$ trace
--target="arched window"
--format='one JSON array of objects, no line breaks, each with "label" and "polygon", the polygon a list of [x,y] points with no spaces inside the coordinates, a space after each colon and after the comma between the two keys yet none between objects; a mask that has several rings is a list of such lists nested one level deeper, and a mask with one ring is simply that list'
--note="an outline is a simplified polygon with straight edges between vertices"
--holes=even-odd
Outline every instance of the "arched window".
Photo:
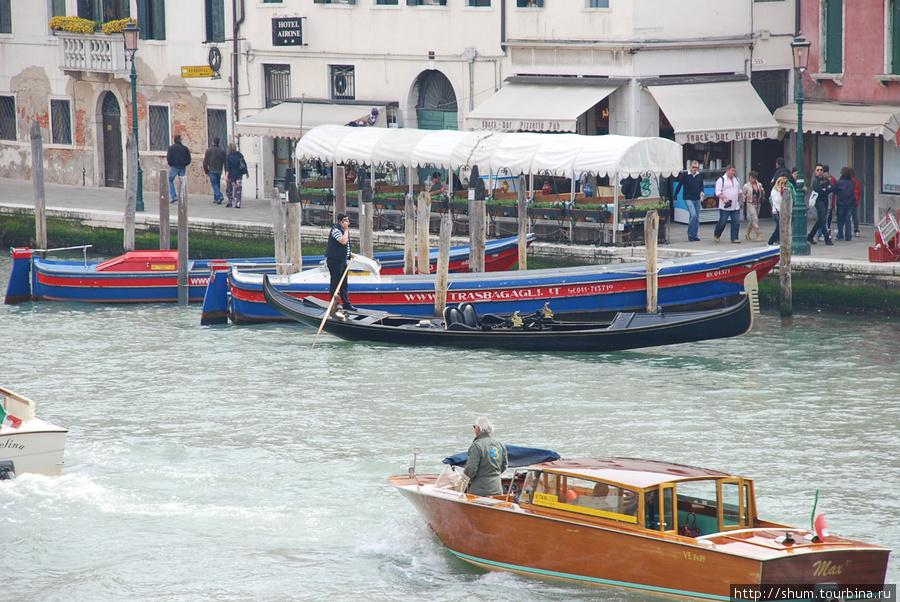
[{"label": "arched window", "polygon": [[440,71],[430,70],[422,73],[419,77],[417,85],[418,98],[416,103],[418,127],[422,129],[435,130],[458,130],[457,100],[455,92],[450,82]]}]

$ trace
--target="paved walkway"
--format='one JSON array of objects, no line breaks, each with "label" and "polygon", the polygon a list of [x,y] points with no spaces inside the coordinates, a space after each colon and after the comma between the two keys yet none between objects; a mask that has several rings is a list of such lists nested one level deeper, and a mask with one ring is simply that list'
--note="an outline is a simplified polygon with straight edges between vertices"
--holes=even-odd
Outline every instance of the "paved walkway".
[{"label": "paved walkway", "polygon": [[[92,188],[47,183],[45,187],[45,200],[48,210],[65,212],[89,213],[98,219],[120,227],[123,221],[125,198],[125,190],[114,188]],[[810,256],[794,256],[794,262],[800,266],[842,269],[848,268],[895,273],[900,277],[900,263],[878,264],[868,262],[868,247],[874,244],[874,226],[861,225],[861,236],[848,242],[838,241],[832,246],[827,246],[822,242],[811,247]],[[208,194],[192,194],[189,198],[189,215],[192,220],[237,227],[272,226],[272,215],[269,200],[244,199],[240,210],[212,203],[211,189]],[[714,224],[702,224],[699,233],[701,242],[687,242],[686,225],[674,223],[670,230],[670,245],[660,245],[660,253],[682,254],[722,251],[751,246],[765,246],[765,242],[748,241],[745,237],[746,225],[742,223],[741,245],[730,244],[727,229],[720,244],[713,240]],[[34,207],[34,194],[32,181],[7,178],[0,178],[0,212],[5,208]],[[137,223],[158,223],[159,201],[157,193],[149,192],[144,195],[145,211],[136,215]],[[774,229],[774,223],[769,217],[761,220],[761,233],[765,241]],[[168,204],[172,226],[177,222],[177,204]],[[568,248],[576,255],[579,245],[560,245],[562,253]],[[309,227],[320,232],[323,228]]]}]

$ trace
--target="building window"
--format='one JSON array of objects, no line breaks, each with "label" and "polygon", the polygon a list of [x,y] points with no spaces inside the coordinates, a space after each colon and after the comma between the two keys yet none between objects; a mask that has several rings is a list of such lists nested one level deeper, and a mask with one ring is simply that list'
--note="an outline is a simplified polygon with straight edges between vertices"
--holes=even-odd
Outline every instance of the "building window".
[{"label": "building window", "polygon": [[290,65],[264,65],[265,93],[265,104],[266,108],[274,106],[291,97],[290,74]]},{"label": "building window", "polygon": [[314,0],[314,4],[355,4],[357,0]]},{"label": "building window", "polygon": [[491,0],[468,0],[468,7],[491,7]]},{"label": "building window", "polygon": [[70,102],[67,100],[51,100],[51,126],[52,142],[55,144],[72,144]]},{"label": "building window", "polygon": [[12,34],[11,13],[11,5],[10,0],[0,0],[0,34]]},{"label": "building window", "polygon": [[823,18],[825,39],[825,73],[843,73],[842,55],[843,37],[843,0],[823,0],[824,14]]},{"label": "building window", "polygon": [[164,0],[137,0],[138,14],[138,21],[140,29],[140,38],[146,40],[166,40],[165,15],[165,5]]},{"label": "building window", "polygon": [[50,0],[49,3],[50,17],[58,16],[66,16],[66,0]]},{"label": "building window", "polygon": [[338,100],[355,100],[355,66],[333,65],[330,67],[331,75],[331,98]]},{"label": "building window", "polygon": [[587,0],[587,8],[609,8],[609,0]]},{"label": "building window", "polygon": [[16,124],[15,101],[13,96],[0,96],[0,139],[7,140],[16,140]]},{"label": "building window", "polygon": [[544,2],[543,0],[517,0],[517,8],[543,8]]},{"label": "building window", "polygon": [[398,5],[399,1],[400,0],[376,0],[376,5]]},{"label": "building window", "polygon": [[224,0],[205,0],[205,6],[206,36],[205,43],[216,42],[225,42],[225,29]]},{"label": "building window", "polygon": [[279,4],[283,3],[283,0],[262,0],[262,3],[272,3]]},{"label": "building window", "polygon": [[207,109],[208,146],[212,146],[212,142],[213,138],[219,138],[220,144],[223,148],[227,146],[227,111],[222,109]]},{"label": "building window", "polygon": [[[78,0],[77,5],[77,11],[79,17],[95,21],[105,22],[122,19],[130,17],[130,4],[129,0]],[[63,16],[65,13],[63,1]]]},{"label": "building window", "polygon": [[763,101],[771,113],[788,103],[788,70],[774,70],[772,71],[753,71],[751,74],[751,83],[758,94]]},{"label": "building window", "polygon": [[154,105],[150,105],[148,114],[149,120],[149,149],[152,151],[167,151],[169,144],[169,108],[166,106]]},{"label": "building window", "polygon": [[446,6],[447,3],[446,0],[407,0],[407,5],[414,6],[427,6],[429,5]]}]

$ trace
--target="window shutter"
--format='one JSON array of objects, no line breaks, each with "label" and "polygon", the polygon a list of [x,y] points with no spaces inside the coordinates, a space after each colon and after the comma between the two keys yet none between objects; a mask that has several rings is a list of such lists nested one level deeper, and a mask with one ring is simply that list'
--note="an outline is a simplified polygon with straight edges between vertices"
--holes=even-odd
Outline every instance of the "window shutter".
[{"label": "window shutter", "polygon": [[825,71],[828,73],[843,73],[842,56],[843,30],[842,31],[843,17],[843,0],[826,0],[826,12],[825,16],[826,28],[826,60]]}]

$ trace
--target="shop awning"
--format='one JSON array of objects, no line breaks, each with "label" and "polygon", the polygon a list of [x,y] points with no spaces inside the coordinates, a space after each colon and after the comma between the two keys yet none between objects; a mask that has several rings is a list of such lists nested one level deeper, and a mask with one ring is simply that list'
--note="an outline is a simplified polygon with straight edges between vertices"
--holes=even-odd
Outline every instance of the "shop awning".
[{"label": "shop awning", "polygon": [[298,142],[295,155],[298,160],[313,159],[337,162],[353,162],[364,165],[390,164],[416,167],[457,168],[467,165],[478,165],[482,173],[540,174],[545,173],[566,177],[576,177],[584,172],[602,176],[636,177],[649,171],[660,176],[677,175],[683,168],[681,145],[663,138],[643,138],[611,135],[601,136],[587,136],[575,134],[521,133],[505,133],[485,131],[431,131],[406,128],[400,129],[358,128],[323,125],[312,130]]},{"label": "shop awning", "polygon": [[374,127],[386,127],[386,109],[383,103],[370,105],[358,104],[351,105],[316,102],[298,102],[290,100],[261,111],[236,123],[236,133],[240,135],[251,135],[272,138],[300,138],[302,134],[319,125],[328,124],[345,125],[368,117],[373,109],[377,109],[378,115]]},{"label": "shop awning", "polygon": [[[844,135],[880,136],[900,146],[900,106],[880,105],[869,105],[865,106],[840,103],[804,102],[803,107],[803,131],[809,133]],[[797,131],[797,104],[790,104],[775,110],[775,118],[785,130]]]},{"label": "shop awning", "polygon": [[779,125],[749,81],[724,81],[720,82],[663,85],[650,85],[646,87],[674,129],[677,143],[705,143],[778,138]]},{"label": "shop awning", "polygon": [[508,83],[466,116],[467,127],[473,129],[511,132],[520,131],[545,132],[576,132],[578,118],[592,107],[615,91],[618,85],[583,84],[569,84],[561,85]]}]

